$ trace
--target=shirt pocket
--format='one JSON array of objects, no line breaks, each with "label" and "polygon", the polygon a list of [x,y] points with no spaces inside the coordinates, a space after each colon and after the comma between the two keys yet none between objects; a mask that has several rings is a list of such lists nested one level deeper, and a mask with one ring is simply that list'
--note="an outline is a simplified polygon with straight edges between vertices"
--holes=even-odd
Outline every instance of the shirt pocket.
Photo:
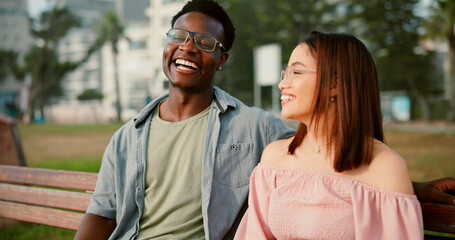
[{"label": "shirt pocket", "polygon": [[216,167],[216,179],[220,184],[232,187],[240,187],[249,184],[250,176],[254,168],[257,164],[258,160],[254,152],[254,143],[231,143],[229,144],[219,144],[217,148]]}]

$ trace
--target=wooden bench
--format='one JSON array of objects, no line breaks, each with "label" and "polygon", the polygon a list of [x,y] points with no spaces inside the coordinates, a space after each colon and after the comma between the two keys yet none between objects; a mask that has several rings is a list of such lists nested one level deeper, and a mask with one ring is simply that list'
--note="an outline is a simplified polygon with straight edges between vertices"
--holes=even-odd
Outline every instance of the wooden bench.
[{"label": "wooden bench", "polygon": [[58,227],[73,230],[77,230],[87,208],[89,203],[91,194],[95,189],[97,174],[95,173],[44,169],[5,165],[0,165],[0,217],[16,220]]},{"label": "wooden bench", "polygon": [[[68,229],[77,230],[79,224],[89,203],[91,194],[94,189],[96,184],[97,174],[93,173],[23,167],[3,165],[0,165],[0,217],[21,221],[36,223]],[[427,203],[421,203],[424,222],[424,229],[428,231],[455,234],[455,206]],[[442,237],[425,235],[425,239],[450,239],[450,237]],[[56,187],[61,189],[48,188],[50,187]]]}]

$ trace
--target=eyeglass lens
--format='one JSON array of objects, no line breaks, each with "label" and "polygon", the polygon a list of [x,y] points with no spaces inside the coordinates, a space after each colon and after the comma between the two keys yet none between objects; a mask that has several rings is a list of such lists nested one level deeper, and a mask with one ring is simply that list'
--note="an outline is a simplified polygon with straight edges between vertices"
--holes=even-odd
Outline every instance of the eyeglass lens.
[{"label": "eyeglass lens", "polygon": [[284,81],[285,84],[291,84],[293,75],[291,69],[289,68],[284,69],[286,70],[281,70],[281,81]]},{"label": "eyeglass lens", "polygon": [[191,34],[194,36],[194,41],[197,47],[201,50],[208,51],[212,52],[211,51],[215,50],[217,44],[217,40],[214,37],[207,35],[199,33],[191,33],[189,31],[187,31],[179,29],[172,29],[167,33],[168,37],[168,41],[169,43],[177,45],[181,45],[185,43],[189,39],[190,35]]}]

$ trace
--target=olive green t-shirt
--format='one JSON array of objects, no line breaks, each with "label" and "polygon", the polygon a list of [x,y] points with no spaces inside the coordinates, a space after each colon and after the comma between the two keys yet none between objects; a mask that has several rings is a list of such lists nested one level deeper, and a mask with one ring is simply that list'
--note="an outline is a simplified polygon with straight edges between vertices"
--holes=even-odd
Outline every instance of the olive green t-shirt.
[{"label": "olive green t-shirt", "polygon": [[139,233],[137,239],[204,239],[203,221],[201,203],[201,177],[202,159],[204,139],[210,107],[190,118],[177,122],[168,122],[159,118],[159,107],[156,107],[150,128],[147,153],[147,162],[145,182],[145,195],[144,210],[140,222]]}]

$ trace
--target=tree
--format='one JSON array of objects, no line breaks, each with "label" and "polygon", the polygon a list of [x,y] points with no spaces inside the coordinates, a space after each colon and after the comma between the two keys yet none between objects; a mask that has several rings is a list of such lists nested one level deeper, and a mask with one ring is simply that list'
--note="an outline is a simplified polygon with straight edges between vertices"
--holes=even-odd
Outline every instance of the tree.
[{"label": "tree", "polygon": [[10,71],[10,66],[12,59],[11,60],[13,52],[1,49],[0,50],[0,66],[4,66],[0,68],[0,82],[1,84],[5,80],[8,75]]},{"label": "tree", "polygon": [[85,102],[89,102],[91,106],[92,112],[96,122],[98,122],[98,115],[96,109],[96,103],[98,103],[104,98],[103,94],[96,89],[85,89],[82,93],[77,96],[77,99],[80,101]]},{"label": "tree", "polygon": [[366,41],[367,45],[375,59],[378,68],[380,87],[382,91],[399,90],[406,90],[416,99],[419,104],[422,120],[430,120],[432,115],[428,97],[442,93],[442,79],[435,77],[436,68],[433,61],[434,57],[434,53],[429,51],[423,51],[420,45],[421,36],[418,31],[422,25],[423,19],[413,13],[420,0],[410,0],[396,1],[392,0],[374,1],[351,0],[348,5],[352,14],[348,18],[350,22],[358,21],[358,24],[349,26],[354,35],[358,36]]},{"label": "tree", "polygon": [[226,0],[220,1],[227,10],[236,26],[236,42],[230,53],[229,65],[222,69],[224,73],[217,76],[217,84],[248,104],[252,104],[253,80],[253,47],[269,43],[280,43],[282,47],[282,59],[284,65],[301,36],[313,30],[345,32],[352,34],[360,38],[372,52],[378,66],[381,90],[407,90],[420,102],[421,110],[424,119],[432,118],[427,98],[441,92],[441,79],[432,78],[435,72],[433,61],[433,54],[429,52],[418,52],[420,36],[418,32],[422,22],[421,18],[412,14],[419,0],[405,0],[401,1],[385,0],[377,1],[347,0],[342,2],[325,0],[296,0],[280,1],[258,0],[245,1],[241,0]]},{"label": "tree", "polygon": [[110,10],[105,13],[103,18],[101,22],[96,26],[98,35],[97,39],[91,48],[91,51],[97,50],[107,43],[110,43],[113,56],[113,63],[116,98],[117,121],[121,121],[122,110],[121,106],[120,95],[119,76],[118,69],[118,42],[122,39],[128,39],[124,32],[124,26],[114,11]]},{"label": "tree", "polygon": [[77,96],[77,99],[80,101],[100,101],[104,98],[103,94],[98,91],[99,90],[93,89],[85,89],[82,93]]},{"label": "tree", "polygon": [[25,64],[24,69],[31,76],[30,99],[30,116],[32,123],[35,119],[35,110],[39,109],[41,116],[44,116],[44,108],[50,101],[54,97],[58,97],[62,95],[63,91],[61,87],[61,81],[68,72],[73,70],[88,59],[90,52],[81,60],[73,62],[69,61],[60,61],[58,56],[57,45],[60,39],[64,37],[71,28],[79,26],[79,19],[75,16],[66,8],[56,8],[42,13],[39,19],[30,19],[30,30],[32,35],[38,39],[38,44],[31,47],[24,57]]},{"label": "tree", "polygon": [[437,0],[431,2],[432,4],[429,9],[430,11],[430,15],[425,23],[426,37],[432,39],[438,39],[445,38],[448,44],[449,48],[449,65],[450,93],[449,108],[448,119],[455,122],[455,34],[454,30],[455,26],[455,2],[451,0]]},{"label": "tree", "polygon": [[0,49],[0,66],[5,66],[1,68],[0,69],[0,84],[4,81],[8,74],[13,74],[16,80],[21,81],[24,79],[26,73],[24,67],[19,64],[18,59],[18,53],[10,50],[6,50]]},{"label": "tree", "polygon": [[[239,0],[225,0],[219,2],[225,7],[236,27],[236,38],[234,46],[230,52],[230,59],[223,69],[222,74],[217,75],[216,84],[231,93],[249,105],[253,105],[253,81],[254,77],[253,68],[253,49],[258,46],[271,43],[279,43],[282,47],[282,60],[284,65],[302,35],[308,33],[312,30],[321,30],[332,31],[338,29],[337,20],[332,18],[328,19],[335,10],[337,6],[329,1],[308,0],[304,1],[298,0],[277,1],[263,0],[253,0],[249,1]],[[267,106],[267,100],[263,102]]]}]

